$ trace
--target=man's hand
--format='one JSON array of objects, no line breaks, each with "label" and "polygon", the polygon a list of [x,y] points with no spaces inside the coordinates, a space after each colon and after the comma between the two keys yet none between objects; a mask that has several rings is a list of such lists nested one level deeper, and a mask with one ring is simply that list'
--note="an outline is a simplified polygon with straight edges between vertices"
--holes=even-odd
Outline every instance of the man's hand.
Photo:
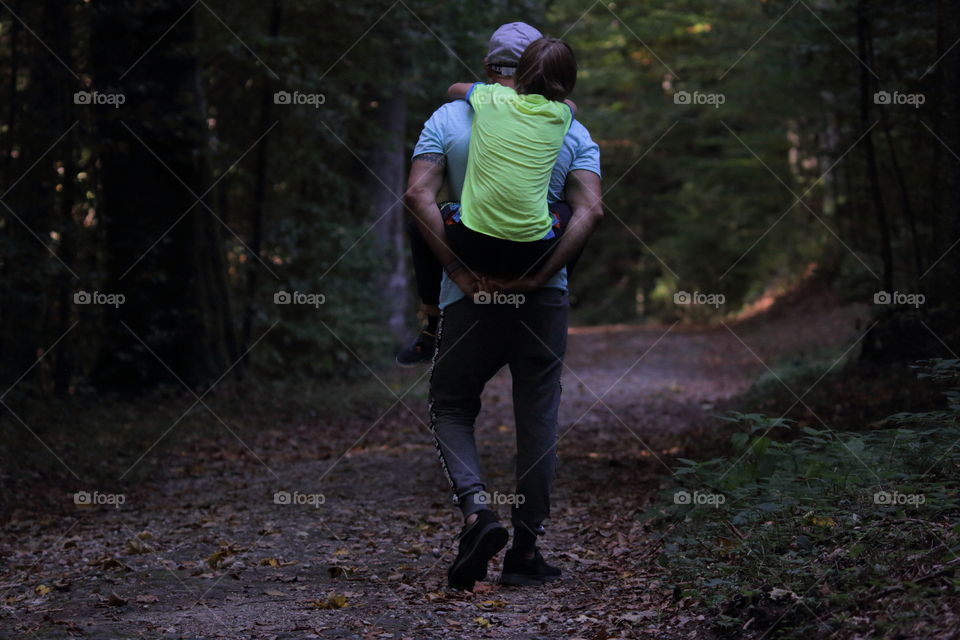
[{"label": "man's hand", "polygon": [[468,296],[476,293],[484,289],[483,280],[479,275],[472,272],[466,267],[456,270],[449,278]]},{"label": "man's hand", "polygon": [[521,291],[542,287],[562,268],[582,251],[589,237],[603,216],[600,183],[600,178],[597,174],[587,170],[573,170],[568,174],[565,186],[566,199],[572,210],[572,216],[557,246],[542,268],[535,274],[509,282],[498,282],[503,286],[508,286],[510,290]]},{"label": "man's hand", "polygon": [[535,290],[544,286],[547,282],[540,274],[510,279],[486,278],[485,283],[488,288],[487,290],[494,291],[517,292],[521,293]]}]

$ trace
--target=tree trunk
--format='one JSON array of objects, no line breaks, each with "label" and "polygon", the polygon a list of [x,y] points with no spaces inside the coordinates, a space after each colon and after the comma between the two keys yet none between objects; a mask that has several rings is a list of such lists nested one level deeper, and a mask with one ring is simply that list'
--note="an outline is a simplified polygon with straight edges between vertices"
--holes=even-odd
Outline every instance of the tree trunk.
[{"label": "tree trunk", "polygon": [[370,164],[372,171],[379,179],[372,180],[371,216],[373,222],[379,219],[374,230],[374,236],[382,255],[386,258],[387,270],[377,283],[378,289],[382,293],[388,328],[397,343],[406,338],[407,292],[406,244],[404,230],[404,215],[402,197],[405,187],[406,160],[404,142],[407,112],[405,95],[400,87],[396,87],[388,96],[380,100],[376,115],[376,122],[383,133]]},{"label": "tree trunk", "polygon": [[[17,243],[26,241],[18,222],[4,207],[0,207],[0,216],[3,220],[3,232],[10,248],[0,255],[0,299],[5,303],[0,305],[0,382],[5,390],[30,365],[30,346],[17,332],[17,318],[15,298],[17,291],[14,271],[17,261],[15,250]],[[17,85],[17,80],[20,73],[20,53],[21,27],[19,21],[10,16],[10,63],[7,101],[8,105],[6,131],[3,137],[3,184],[8,185],[18,178],[20,162],[13,152],[17,144],[19,131],[18,122],[19,99]],[[17,0],[13,10],[20,16],[22,9],[22,0]],[[5,186],[0,192],[7,191]]]},{"label": "tree trunk", "polygon": [[[0,376],[5,389],[36,363],[43,350],[56,340],[58,280],[62,272],[68,273],[53,255],[59,252],[56,237],[50,233],[60,228],[57,216],[59,197],[55,189],[58,178],[52,169],[63,152],[64,142],[60,139],[68,128],[61,123],[62,109],[58,101],[66,99],[63,89],[73,79],[37,39],[17,26],[20,20],[12,21],[10,107],[5,138],[4,187],[0,188],[4,204],[0,209],[3,218],[0,262],[3,266],[0,287]],[[44,390],[52,387],[51,369],[55,359],[45,358],[29,375]],[[42,23],[43,4],[18,3],[15,9],[26,24]],[[54,41],[48,27],[41,30],[44,41]],[[25,380],[18,384],[18,391],[25,391],[30,381]]]},{"label": "tree trunk", "polygon": [[[255,258],[248,261],[246,275],[246,306],[242,323],[240,342],[240,352],[245,354],[251,339],[253,323],[256,310],[256,296],[259,274],[263,266],[257,258],[262,258],[263,228],[264,209],[268,191],[269,155],[270,136],[266,136],[260,143],[257,149],[254,192],[250,217],[250,241],[249,246]],[[274,88],[269,78],[265,73],[263,80],[264,84],[261,93],[260,125],[257,131],[266,131],[271,124]],[[270,15],[269,36],[275,42],[279,35],[282,16],[282,8],[280,0],[273,0]]]},{"label": "tree trunk", "polygon": [[[11,25],[10,34],[10,60],[8,94],[7,98],[8,103],[7,129],[3,155],[5,184],[9,184],[17,178],[12,173],[17,164],[17,160],[12,152],[15,142],[15,134],[17,130],[17,118],[19,105],[17,87],[17,82],[20,71],[20,53],[18,45],[21,32],[20,21],[11,16],[10,21]],[[14,6],[14,10],[19,16],[22,10],[22,0],[18,0]]]},{"label": "tree trunk", "polygon": [[[880,252],[883,265],[882,285],[885,291],[893,291],[893,270],[892,241],[880,184],[872,132],[866,133],[870,128],[870,104],[873,95],[870,79],[870,71],[864,64],[860,64],[860,118],[861,132],[866,134],[862,142],[867,169],[872,204],[875,220],[880,236]],[[870,28],[868,10],[865,0],[860,0],[857,5],[857,26],[858,54],[861,60],[867,61],[870,35]]]},{"label": "tree trunk", "polygon": [[[161,0],[145,3],[130,0],[95,7],[92,42],[96,88],[101,91],[120,90],[127,98],[122,109],[96,109],[102,190],[101,216],[106,242],[107,291],[124,295],[127,301],[118,308],[107,308],[104,319],[108,343],[101,349],[93,378],[100,388],[137,390],[180,379],[195,387],[219,377],[230,364],[230,322],[220,225],[209,211],[195,199],[209,187],[205,118],[198,66],[193,49],[195,38],[195,14],[188,0]],[[128,68],[142,53],[144,41],[159,43],[132,68]]]},{"label": "tree trunk", "polygon": [[[68,266],[74,264],[78,228],[73,216],[76,194],[75,186],[77,170],[76,158],[77,130],[73,129],[64,139],[61,151],[63,175],[61,180],[56,224],[60,233],[60,256]],[[58,55],[68,67],[73,67],[72,46],[72,29],[70,13],[63,10],[62,3],[57,0],[46,0],[44,11],[49,20],[50,30]],[[55,336],[63,336],[68,330],[71,322],[73,307],[72,294],[78,283],[73,275],[62,268],[57,274],[54,329]],[[64,395],[69,391],[73,370],[73,354],[69,347],[70,342],[60,343],[53,355],[53,386],[55,394]],[[55,94],[59,115],[56,126],[58,130],[65,131],[73,125],[76,116],[72,88],[69,83],[61,81],[57,83]]]},{"label": "tree trunk", "polygon": [[915,216],[894,143],[887,116],[885,111],[881,110],[881,117],[882,125],[899,191],[903,213],[911,240],[916,278],[918,282],[923,273],[923,262],[922,251],[920,246]]},{"label": "tree trunk", "polygon": [[947,51],[960,37],[960,17],[948,0],[939,0],[938,57],[942,56],[936,70],[935,131],[943,145],[931,136],[930,145],[936,149],[933,165],[929,170],[936,184],[930,221],[933,230],[932,249],[925,262],[931,265],[922,280],[926,303],[916,311],[892,307],[880,313],[877,324],[864,339],[862,358],[878,362],[908,362],[926,358],[953,358],[960,347],[960,332],[957,327],[958,303],[956,294],[958,273],[960,269],[960,244],[955,244],[960,237],[960,164],[946,148],[960,149],[960,124],[955,116],[960,106],[960,50]]},{"label": "tree trunk", "polygon": [[[938,89],[936,132],[943,144],[932,142],[937,151],[935,169],[937,188],[935,192],[935,210],[933,250],[930,262],[940,259],[939,263],[931,267],[928,276],[935,303],[956,313],[958,305],[956,294],[960,275],[960,198],[960,163],[947,149],[960,150],[960,124],[956,115],[960,109],[960,48],[954,46],[940,61],[936,70],[936,82]],[[939,22],[938,55],[942,55],[960,39],[960,17],[953,2],[946,0],[938,0]]]}]

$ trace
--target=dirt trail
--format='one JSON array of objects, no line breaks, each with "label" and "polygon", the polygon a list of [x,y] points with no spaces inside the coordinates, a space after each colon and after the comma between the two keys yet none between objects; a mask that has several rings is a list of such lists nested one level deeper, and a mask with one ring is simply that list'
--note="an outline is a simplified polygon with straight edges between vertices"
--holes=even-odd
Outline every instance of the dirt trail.
[{"label": "dirt trail", "polygon": [[[317,419],[291,432],[277,425],[249,443],[261,464],[228,437],[197,453],[192,464],[171,460],[161,477],[128,493],[122,508],[65,506],[61,514],[14,521],[4,527],[0,541],[0,638],[510,638],[708,638],[707,623],[675,601],[654,562],[658,548],[642,522],[642,509],[665,480],[670,457],[679,453],[685,438],[710,425],[716,406],[744,391],[764,367],[752,353],[766,360],[779,351],[850,340],[850,316],[839,311],[810,323],[801,318],[780,320],[775,328],[692,329],[676,326],[575,330],[571,333],[561,416],[560,466],[554,512],[541,546],[546,556],[564,569],[564,579],[544,589],[504,589],[491,582],[479,584],[476,593],[451,592],[445,588],[446,568],[453,558],[458,524],[427,428],[424,403],[407,399],[380,419],[334,428]],[[513,437],[508,373],[503,371],[489,385],[477,431],[491,492],[513,490]],[[322,494],[324,504],[275,504],[274,492],[282,489],[303,496]],[[491,566],[491,578],[499,572],[499,557]]]}]

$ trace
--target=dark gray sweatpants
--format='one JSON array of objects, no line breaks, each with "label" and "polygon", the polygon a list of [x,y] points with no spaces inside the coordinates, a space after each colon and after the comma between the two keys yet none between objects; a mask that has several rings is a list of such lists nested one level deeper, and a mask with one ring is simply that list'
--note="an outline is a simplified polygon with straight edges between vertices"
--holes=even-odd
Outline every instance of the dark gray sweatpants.
[{"label": "dark gray sweatpants", "polygon": [[566,292],[553,288],[544,288],[526,294],[523,304],[478,304],[470,295],[444,309],[438,331],[438,342],[431,379],[431,423],[442,465],[454,492],[454,500],[460,507],[465,517],[489,505],[484,502],[486,486],[483,480],[473,426],[481,407],[481,393],[486,383],[505,365],[509,366],[512,377],[517,446],[516,496],[523,496],[511,506],[514,527],[524,525],[537,532],[543,520],[549,516],[551,491],[557,464],[556,447],[562,361],[565,354],[569,306]]}]

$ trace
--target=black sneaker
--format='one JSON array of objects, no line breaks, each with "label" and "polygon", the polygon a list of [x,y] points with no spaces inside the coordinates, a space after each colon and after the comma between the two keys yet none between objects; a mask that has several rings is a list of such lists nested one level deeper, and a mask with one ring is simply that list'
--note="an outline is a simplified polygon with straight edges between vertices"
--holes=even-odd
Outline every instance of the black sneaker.
[{"label": "black sneaker", "polygon": [[506,545],[509,535],[507,529],[501,524],[493,511],[485,509],[477,512],[477,518],[470,526],[465,526],[459,537],[459,551],[457,557],[448,572],[448,581],[451,588],[473,590],[475,582],[486,578],[488,561]]},{"label": "black sneaker", "polygon": [[501,585],[522,586],[536,586],[561,578],[561,570],[546,563],[539,550],[535,549],[534,558],[526,558],[523,553],[515,549],[509,549],[505,555],[503,571],[500,581]]},{"label": "black sneaker", "polygon": [[423,329],[418,335],[414,342],[400,352],[396,357],[397,364],[402,367],[414,367],[432,360],[436,345],[436,339],[435,335]]}]

